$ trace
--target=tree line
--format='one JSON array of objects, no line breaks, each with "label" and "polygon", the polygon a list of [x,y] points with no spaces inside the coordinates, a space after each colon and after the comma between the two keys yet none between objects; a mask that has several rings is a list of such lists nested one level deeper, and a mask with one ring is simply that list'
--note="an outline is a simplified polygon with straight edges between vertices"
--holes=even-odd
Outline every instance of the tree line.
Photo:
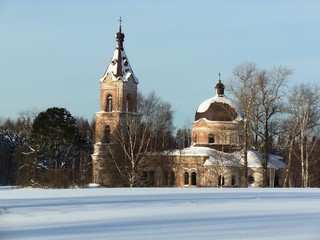
[{"label": "tree line", "polygon": [[[283,66],[279,66],[269,69],[260,68],[255,63],[248,63],[234,67],[231,80],[225,85],[232,98],[241,105],[244,117],[243,128],[244,177],[248,175],[247,149],[255,149],[263,154],[262,162],[264,179],[264,186],[268,186],[268,160],[269,154],[277,154],[283,156],[288,166],[285,173],[284,182],[285,187],[320,187],[320,98],[319,87],[302,83],[289,87],[289,80],[294,71]],[[0,121],[0,185],[16,185],[40,187],[60,187],[83,186],[92,181],[92,159],[95,121],[89,123],[86,119],[73,117],[69,111],[63,108],[53,107],[39,113],[34,111],[21,112],[16,120],[7,119]],[[153,173],[141,172],[146,165],[144,156],[148,153],[155,153],[170,149],[177,148],[181,149],[191,145],[191,131],[189,126],[181,128],[176,131],[173,125],[174,113],[170,103],[163,100],[153,92],[147,95],[138,94],[138,114],[128,114],[120,124],[111,139],[119,147],[115,148],[110,147],[108,151],[110,161],[108,170],[117,176],[119,186],[141,186],[147,182],[146,176]],[[163,171],[169,171],[171,166],[167,162],[159,166]],[[242,186],[247,186],[247,177],[245,177]]]},{"label": "tree line", "polygon": [[66,109],[54,107],[39,113],[35,111],[26,111],[19,114],[17,120],[5,119],[0,125],[0,185],[14,185],[40,187],[59,187],[82,186],[91,181],[91,164],[90,155],[92,151],[92,141],[93,131],[88,121],[82,118],[74,118]]}]

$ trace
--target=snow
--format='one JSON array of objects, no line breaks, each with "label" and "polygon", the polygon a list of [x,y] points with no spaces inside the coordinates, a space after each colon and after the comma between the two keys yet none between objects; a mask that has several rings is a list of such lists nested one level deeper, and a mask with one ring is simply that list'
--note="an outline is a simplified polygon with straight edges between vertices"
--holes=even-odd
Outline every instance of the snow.
[{"label": "snow", "polygon": [[210,98],[206,100],[200,104],[197,110],[197,112],[202,113],[208,110],[208,109],[212,103],[216,102],[226,104],[235,109],[236,113],[237,113],[237,117],[236,121],[240,121],[243,120],[243,113],[240,107],[232,101],[226,96],[219,96],[217,93],[215,96]]},{"label": "snow", "polygon": [[136,188],[110,189],[102,188],[46,190],[40,189],[7,189],[0,189],[0,239],[22,239],[26,240],[37,239],[133,239],[250,239],[270,239],[274,240],[285,239],[311,239],[320,239],[320,189],[258,189],[180,188]]},{"label": "snow", "polygon": [[[208,156],[208,159],[205,161],[204,166],[230,166],[241,167],[244,162],[243,159],[243,151],[237,151],[233,153],[226,153],[213,149],[206,147],[195,146],[191,146],[182,150],[176,149],[169,151],[164,151],[163,153],[164,155],[179,156]],[[247,154],[248,168],[255,168],[262,167],[263,157],[262,153],[254,150],[248,150]],[[273,168],[277,170],[285,168],[288,166],[282,161],[283,157],[277,155],[269,154],[268,168]]]},{"label": "snow", "polygon": [[[124,50],[115,49],[113,56],[111,60],[103,77],[101,79],[100,77],[100,82],[103,82],[109,74],[111,76],[113,81],[117,81],[121,79],[122,80],[126,82],[128,81],[131,76],[135,82],[138,83],[138,79],[134,74],[125,52]],[[121,64],[122,74],[123,75],[118,77],[115,75],[117,72],[117,68],[118,64]],[[119,54],[119,50],[121,54],[120,53],[121,58],[119,60],[118,58]]]}]

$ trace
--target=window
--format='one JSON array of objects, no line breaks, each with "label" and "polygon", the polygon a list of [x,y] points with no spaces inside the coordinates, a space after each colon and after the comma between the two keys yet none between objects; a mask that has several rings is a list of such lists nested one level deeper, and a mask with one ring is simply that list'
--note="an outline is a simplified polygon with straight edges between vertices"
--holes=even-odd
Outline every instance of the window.
[{"label": "window", "polygon": [[249,176],[248,181],[248,185],[250,186],[254,186],[254,182],[255,180],[253,176],[251,176],[253,175]]},{"label": "window", "polygon": [[236,185],[236,176],[234,175],[232,175],[231,181],[231,185],[234,186]]},{"label": "window", "polygon": [[194,134],[193,138],[193,142],[196,143],[197,143],[197,134]]},{"label": "window", "polygon": [[192,186],[196,186],[197,184],[197,179],[196,172],[192,172],[191,177],[191,184]]},{"label": "window", "polygon": [[111,139],[111,138],[110,134],[111,136],[110,126],[108,125],[105,126],[104,138],[106,143],[110,143]]},{"label": "window", "polygon": [[110,93],[107,97],[107,102],[106,111],[108,112],[112,112],[112,96]]},{"label": "window", "polygon": [[175,182],[175,175],[173,171],[167,171],[169,172],[165,172],[164,175],[164,180],[163,178],[164,182],[163,181],[164,185],[165,186],[171,187],[174,186]]},{"label": "window", "polygon": [[154,176],[154,174],[155,176],[154,171],[150,171],[149,170],[148,175],[149,186],[154,186],[154,180],[155,180]]},{"label": "window", "polygon": [[223,175],[219,175],[218,180],[218,184],[219,186],[223,186],[224,184],[224,176]]},{"label": "window", "polygon": [[154,177],[155,173],[154,175],[154,171],[144,171],[142,176],[143,180],[144,186],[154,186],[154,179],[155,181]]},{"label": "window", "polygon": [[210,144],[214,143],[214,135],[213,134],[209,134],[208,139],[208,143]]},{"label": "window", "polygon": [[184,174],[184,185],[189,185],[189,174],[190,173],[186,172]]},{"label": "window", "polygon": [[231,138],[230,143],[233,144],[238,144],[238,140],[237,135],[233,134],[229,137]]},{"label": "window", "polygon": [[132,112],[132,108],[131,97],[130,95],[127,95],[126,102],[126,112]]}]

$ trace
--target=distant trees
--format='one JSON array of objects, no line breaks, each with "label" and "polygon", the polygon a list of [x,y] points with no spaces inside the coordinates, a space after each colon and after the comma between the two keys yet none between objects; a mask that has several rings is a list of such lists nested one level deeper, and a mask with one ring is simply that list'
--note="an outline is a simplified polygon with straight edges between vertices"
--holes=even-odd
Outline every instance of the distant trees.
[{"label": "distant trees", "polygon": [[183,128],[179,128],[176,133],[176,147],[181,150],[181,149],[192,146],[191,145],[191,129],[186,126]]},{"label": "distant trees", "polygon": [[23,138],[17,134],[11,131],[1,129],[0,132],[0,185],[10,185],[15,183],[15,175],[14,160],[16,151],[20,148],[23,143]]}]

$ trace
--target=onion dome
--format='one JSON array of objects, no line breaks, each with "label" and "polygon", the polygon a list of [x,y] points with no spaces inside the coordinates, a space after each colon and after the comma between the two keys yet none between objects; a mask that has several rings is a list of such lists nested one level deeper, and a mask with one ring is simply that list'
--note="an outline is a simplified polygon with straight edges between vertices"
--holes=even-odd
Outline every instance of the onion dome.
[{"label": "onion dome", "polygon": [[209,121],[239,121],[243,120],[243,114],[239,106],[232,101],[224,95],[224,83],[223,85],[220,79],[216,86],[216,95],[213,97],[208,99],[201,103],[196,112],[195,117],[195,121],[199,120],[203,118]]}]

